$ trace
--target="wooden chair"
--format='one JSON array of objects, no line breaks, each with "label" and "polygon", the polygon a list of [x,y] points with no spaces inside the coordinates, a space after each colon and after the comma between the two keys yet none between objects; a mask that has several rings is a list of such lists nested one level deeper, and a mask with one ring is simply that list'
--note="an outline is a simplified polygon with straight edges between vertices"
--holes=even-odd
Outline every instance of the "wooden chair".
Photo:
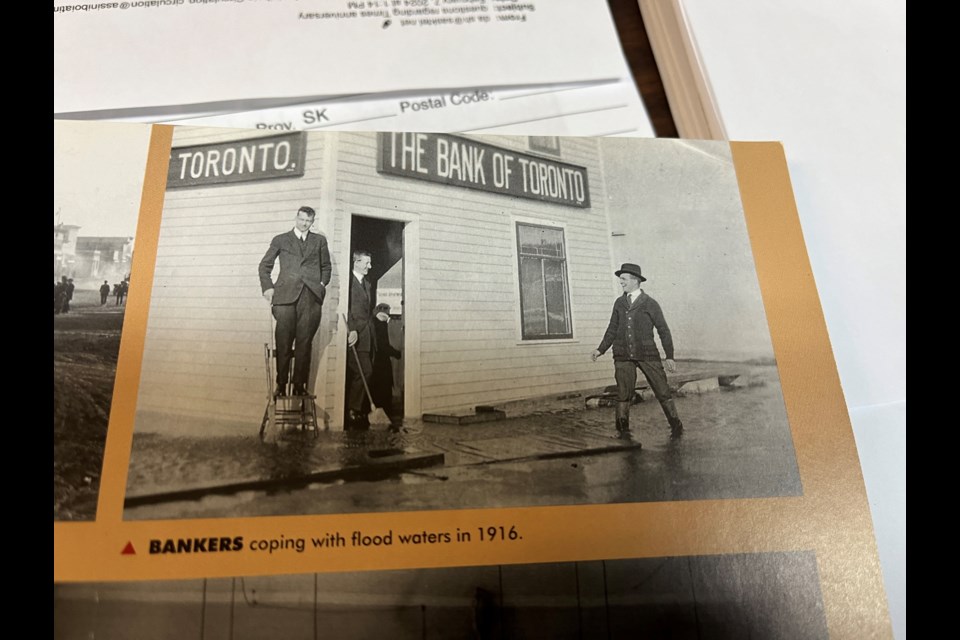
[{"label": "wooden chair", "polygon": [[[267,388],[267,403],[261,423],[258,437],[263,441],[270,421],[274,421],[278,436],[291,427],[302,431],[312,431],[315,437],[319,436],[320,431],[316,405],[316,396],[312,394],[300,395],[292,395],[292,383],[289,379],[284,385],[280,395],[274,396],[275,365],[277,352],[270,344],[264,344],[264,354]],[[292,376],[294,362],[292,357],[290,371]]]}]

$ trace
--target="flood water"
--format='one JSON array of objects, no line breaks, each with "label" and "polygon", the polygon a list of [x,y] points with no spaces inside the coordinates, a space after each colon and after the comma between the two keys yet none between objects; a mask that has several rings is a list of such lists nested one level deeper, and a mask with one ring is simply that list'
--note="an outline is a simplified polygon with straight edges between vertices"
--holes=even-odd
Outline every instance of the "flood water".
[{"label": "flood water", "polygon": [[[631,416],[634,440],[642,443],[642,449],[550,459],[525,458],[524,443],[539,437],[587,436],[614,441],[613,408],[552,412],[475,425],[446,425],[408,421],[397,434],[380,429],[364,432],[287,432],[276,446],[261,443],[256,435],[203,438],[174,438],[148,434],[136,434],[127,484],[132,493],[251,477],[289,480],[283,490],[246,492],[128,508],[125,517],[132,519],[366,512],[429,509],[501,507],[784,496],[800,495],[802,491],[791,435],[778,382],[768,380],[765,385],[677,398],[677,406],[686,428],[682,441],[671,441],[666,421],[656,401],[633,405]],[[385,455],[399,452],[443,452],[443,465],[387,475],[304,485],[303,476],[319,469],[358,464],[380,452]],[[487,441],[518,437],[516,453],[495,459],[478,453]]]}]

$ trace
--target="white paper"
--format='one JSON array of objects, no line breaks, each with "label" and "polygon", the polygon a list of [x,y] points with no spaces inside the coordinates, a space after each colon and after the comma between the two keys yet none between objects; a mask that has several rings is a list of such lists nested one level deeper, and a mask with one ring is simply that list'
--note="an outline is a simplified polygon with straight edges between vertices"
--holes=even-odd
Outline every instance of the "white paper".
[{"label": "white paper", "polygon": [[350,97],[278,108],[168,121],[182,125],[214,126],[279,130],[350,130],[419,131],[588,136],[622,135],[654,137],[648,115],[631,80],[501,89],[477,88],[425,93]]},{"label": "white paper", "polygon": [[222,0],[146,0],[89,2],[54,0],[54,113],[60,115],[107,109],[125,109],[167,105],[195,105],[247,99],[312,96],[437,89],[446,87],[545,84],[620,78],[624,63],[613,21],[605,0]]},{"label": "white paper", "polygon": [[[906,638],[906,581],[897,564],[905,546],[905,502],[889,487],[891,478],[905,488],[905,460],[895,446],[905,433],[906,309],[906,9],[903,0],[835,2],[816,0],[800,3],[753,1],[734,3],[686,0],[684,4],[730,139],[783,140],[808,251],[845,396],[854,423],[883,566],[895,637]],[[864,449],[869,437],[885,445]]]}]

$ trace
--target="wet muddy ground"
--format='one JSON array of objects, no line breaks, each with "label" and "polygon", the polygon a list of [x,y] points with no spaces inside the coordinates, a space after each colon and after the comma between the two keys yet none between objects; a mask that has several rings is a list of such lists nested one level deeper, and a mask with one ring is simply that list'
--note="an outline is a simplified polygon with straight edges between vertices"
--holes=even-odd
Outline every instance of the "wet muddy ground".
[{"label": "wet muddy ground", "polygon": [[89,520],[95,517],[96,506],[123,319],[124,306],[116,307],[112,297],[105,306],[100,306],[98,292],[77,290],[68,314],[54,315],[54,520]]},{"label": "wet muddy ground", "polygon": [[[139,494],[166,488],[244,477],[290,479],[284,490],[251,491],[128,508],[125,516],[131,519],[371,512],[405,510],[528,506],[781,496],[800,495],[801,489],[794,451],[775,367],[759,367],[752,373],[752,386],[680,397],[676,404],[687,429],[681,441],[673,441],[659,405],[653,400],[632,407],[633,439],[642,443],[642,449],[540,459],[538,447],[546,440],[615,441],[612,408],[548,412],[494,422],[460,426],[407,421],[400,433],[373,431],[362,433],[322,432],[318,435],[289,432],[277,446],[260,444],[255,430],[244,436],[174,438],[147,433],[135,434],[127,490]],[[296,479],[318,466],[355,464],[371,451],[383,449],[445,453],[444,465],[378,477],[375,473],[363,479],[304,485]]]}]

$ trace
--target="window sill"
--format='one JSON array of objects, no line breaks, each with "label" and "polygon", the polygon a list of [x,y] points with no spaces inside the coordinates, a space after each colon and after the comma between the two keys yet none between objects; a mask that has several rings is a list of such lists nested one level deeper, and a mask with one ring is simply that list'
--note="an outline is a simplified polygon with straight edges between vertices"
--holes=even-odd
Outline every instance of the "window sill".
[{"label": "window sill", "polygon": [[556,344],[577,344],[581,343],[581,340],[576,338],[559,338],[557,339],[541,339],[521,340],[516,342],[516,346],[533,345]]}]

